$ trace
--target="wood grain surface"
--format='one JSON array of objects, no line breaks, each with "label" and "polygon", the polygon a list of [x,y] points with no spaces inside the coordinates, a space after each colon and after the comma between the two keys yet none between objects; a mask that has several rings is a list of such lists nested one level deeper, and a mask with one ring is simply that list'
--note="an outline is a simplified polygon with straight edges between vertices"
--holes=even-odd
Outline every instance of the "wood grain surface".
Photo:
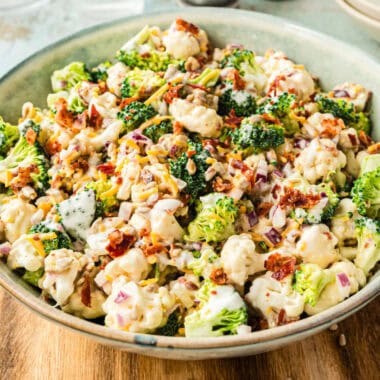
[{"label": "wood grain surface", "polygon": [[[98,343],[54,324],[41,318],[16,301],[0,288],[0,380],[77,380],[145,379],[186,380],[281,379],[317,379],[330,379],[335,380],[360,379],[371,380],[380,379],[380,298],[376,300],[364,309],[340,324],[337,331],[326,331],[315,336],[273,352],[244,358],[187,362],[156,359],[123,352]],[[339,336],[342,332],[346,335],[347,345],[342,348],[339,344]]]}]

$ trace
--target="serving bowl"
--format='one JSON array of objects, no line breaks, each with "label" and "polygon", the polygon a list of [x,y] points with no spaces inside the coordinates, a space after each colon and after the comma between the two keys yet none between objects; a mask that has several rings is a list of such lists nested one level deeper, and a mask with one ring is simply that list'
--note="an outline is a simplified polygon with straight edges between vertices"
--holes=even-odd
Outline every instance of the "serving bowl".
[{"label": "serving bowl", "polygon": [[380,21],[380,2],[377,0],[347,0],[348,3],[362,13],[369,17]]},{"label": "serving bowl", "polygon": [[[0,80],[0,114],[10,121],[16,121],[24,101],[29,100],[38,106],[43,106],[49,89],[51,72],[74,60],[82,60],[92,66],[112,56],[123,43],[146,24],[166,27],[178,16],[197,24],[206,30],[215,46],[223,46],[228,43],[239,42],[261,54],[269,47],[282,50],[295,60],[306,65],[311,72],[320,76],[322,86],[329,88],[348,80],[361,84],[374,92],[373,103],[373,116],[375,121],[380,115],[380,77],[375,75],[380,69],[380,65],[360,51],[334,39],[289,23],[281,19],[257,13],[236,10],[213,8],[190,9],[168,11],[163,14],[150,14],[133,17],[88,29],[72,36],[46,48],[29,58],[12,70]],[[373,276],[371,281],[359,292],[343,302],[317,315],[286,325],[241,336],[229,336],[213,338],[189,338],[169,337],[130,333],[111,329],[67,314],[51,306],[41,299],[38,291],[25,283],[2,262],[0,262],[0,284],[21,302],[45,318],[102,342],[132,352],[164,358],[190,360],[250,355],[279,348],[286,344],[300,340],[325,329],[354,313],[375,298],[380,288],[380,276]],[[380,127],[374,129],[374,137],[380,140]]]}]

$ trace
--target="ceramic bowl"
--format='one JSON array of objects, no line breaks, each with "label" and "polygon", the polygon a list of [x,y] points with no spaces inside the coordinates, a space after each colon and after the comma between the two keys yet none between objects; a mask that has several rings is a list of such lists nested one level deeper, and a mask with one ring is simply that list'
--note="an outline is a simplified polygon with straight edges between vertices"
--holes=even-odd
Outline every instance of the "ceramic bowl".
[{"label": "ceramic bowl", "polygon": [[380,4],[379,0],[347,0],[347,4],[348,3],[362,13],[369,17],[377,20],[380,21]]},{"label": "ceramic bowl", "polygon": [[[49,80],[51,72],[74,60],[81,60],[94,65],[112,56],[123,43],[146,24],[166,27],[178,16],[198,24],[208,32],[214,46],[223,46],[227,43],[239,42],[260,53],[264,53],[267,48],[282,49],[293,59],[306,65],[309,70],[320,77],[322,86],[329,88],[348,80],[360,83],[374,92],[373,103],[373,120],[380,119],[380,77],[374,74],[380,72],[380,66],[362,52],[331,38],[289,23],[283,20],[266,15],[238,10],[205,8],[188,8],[190,9],[169,11],[162,14],[153,14],[134,17],[86,30],[51,46],[39,52],[16,67],[0,80],[0,113],[6,119],[15,121],[20,113],[20,108],[24,101],[29,100],[39,106],[43,106],[49,89]],[[0,262],[0,284],[21,302],[45,318],[102,342],[132,352],[164,358],[188,360],[250,355],[279,348],[328,328],[332,324],[342,320],[366,305],[379,294],[380,276],[375,277],[359,292],[343,302],[317,315],[286,325],[245,335],[213,338],[178,338],[129,333],[110,329],[78,318],[65,313],[44,302],[37,291],[25,283],[14,273],[9,270],[4,263]],[[380,140],[380,126],[374,130],[374,137]]]},{"label": "ceramic bowl", "polygon": [[349,1],[343,0],[335,0],[338,4],[356,23],[358,25],[377,41],[380,41],[380,21],[374,18],[370,17],[363,13],[358,9],[351,5]]}]

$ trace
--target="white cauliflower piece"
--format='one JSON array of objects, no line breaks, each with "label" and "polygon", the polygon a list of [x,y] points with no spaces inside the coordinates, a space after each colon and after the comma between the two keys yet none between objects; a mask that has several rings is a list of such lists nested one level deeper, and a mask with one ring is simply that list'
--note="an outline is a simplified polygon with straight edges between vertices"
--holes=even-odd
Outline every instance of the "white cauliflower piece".
[{"label": "white cauliflower piece", "polygon": [[319,139],[317,138],[312,140],[310,144],[302,151],[295,161],[295,167],[299,172],[303,174],[308,181],[313,184],[322,178],[326,178],[332,172],[338,171],[346,165],[346,157],[342,151],[338,150],[334,142],[328,139]]},{"label": "white cauliflower piece", "polygon": [[108,77],[106,82],[107,86],[110,90],[112,92],[116,95],[119,96],[121,95],[120,89],[128,71],[128,69],[126,65],[120,62],[118,62],[107,70]]},{"label": "white cauliflower piece", "polygon": [[332,234],[327,226],[323,224],[315,224],[304,228],[301,237],[296,246],[297,251],[304,263],[313,263],[318,265],[323,269],[330,265],[332,263],[337,260],[338,256],[335,247],[339,240]]},{"label": "white cauliflower piece", "polygon": [[82,254],[68,249],[58,249],[60,250],[51,251],[49,255],[45,258],[45,273],[42,279],[41,284],[42,289],[46,290],[59,305],[61,306],[65,304],[73,293],[75,289],[75,281],[78,275],[88,262],[88,258]]},{"label": "white cauliflower piece", "polygon": [[120,276],[112,283],[112,292],[103,305],[103,308],[106,313],[105,321],[105,325],[112,328],[121,329],[125,331],[145,333],[151,332],[165,324],[168,316],[175,303],[175,297],[169,293],[168,289],[164,287],[140,286],[134,282],[129,282],[126,277]]},{"label": "white cauliflower piece", "polygon": [[223,123],[222,119],[214,109],[203,107],[205,106],[197,106],[183,99],[175,98],[170,106],[169,110],[174,119],[183,125],[188,131],[198,133],[204,137],[217,138],[220,134]]},{"label": "white cauliflower piece", "polygon": [[285,310],[285,319],[298,319],[304,310],[304,297],[292,289],[292,276],[287,276],[283,281],[278,281],[271,277],[273,272],[267,272],[266,274],[255,279],[253,282],[249,292],[246,296],[246,300],[266,319],[270,328],[278,325],[278,318],[281,310]]},{"label": "white cauliflower piece", "polygon": [[171,294],[173,294],[180,303],[184,308],[189,309],[194,306],[194,302],[196,298],[198,289],[200,288],[200,284],[199,277],[192,274],[186,274],[173,281],[171,281],[169,286]]},{"label": "white cauliflower piece", "polygon": [[237,235],[230,236],[223,246],[221,253],[221,261],[224,271],[227,275],[228,280],[237,285],[243,286],[248,278],[248,276],[265,270],[264,263],[268,256],[269,255],[263,254],[255,253],[255,245],[250,235],[248,234],[243,234]]},{"label": "white cauliflower piece", "polygon": [[353,128],[346,128],[348,129],[343,129],[340,133],[339,137],[338,146],[341,149],[345,152],[352,150],[352,151],[357,152],[360,146],[360,142],[357,131]]},{"label": "white cauliflower piece", "polygon": [[11,269],[24,268],[29,271],[35,271],[43,267],[44,261],[44,256],[43,251],[38,251],[35,244],[39,244],[37,241],[34,245],[31,235],[22,235],[13,243],[7,259],[7,264]]},{"label": "white cauliflower piece", "polygon": [[119,110],[117,106],[117,97],[113,94],[109,92],[106,92],[101,95],[93,96],[90,102],[88,109],[91,110],[93,106],[94,106],[98,113],[105,119],[116,119],[117,114]]},{"label": "white cauliflower piece", "polygon": [[139,164],[135,161],[131,161],[126,164],[122,167],[121,174],[123,181],[119,188],[117,195],[117,198],[121,200],[127,200],[130,198],[132,185],[136,184],[139,179],[141,172],[141,168]]},{"label": "white cauliflower piece", "polygon": [[31,219],[33,215],[37,211],[36,207],[20,199],[16,198],[11,200],[7,203],[4,203],[1,209],[0,220],[4,223],[5,227],[5,236],[8,241],[12,243],[16,241],[19,237],[27,232],[32,225]]},{"label": "white cauliflower piece", "polygon": [[307,136],[312,138],[321,137],[331,137],[334,141],[338,139],[339,133],[345,128],[344,124],[341,120],[336,118],[331,114],[327,113],[325,114],[316,112],[307,119],[302,129],[302,130]]},{"label": "white cauliflower piece", "polygon": [[365,285],[366,281],[366,277],[363,271],[355,266],[351,261],[343,261],[333,264],[329,270],[335,274],[335,281],[327,285],[321,294],[315,306],[306,303],[305,309],[306,313],[310,315],[317,314],[341,302],[350,295],[357,292],[359,288]]},{"label": "white cauliflower piece", "polygon": [[339,85],[333,88],[334,97],[345,100],[349,102],[353,103],[356,111],[363,111],[365,108],[371,93],[363,87],[361,85],[347,82]]}]

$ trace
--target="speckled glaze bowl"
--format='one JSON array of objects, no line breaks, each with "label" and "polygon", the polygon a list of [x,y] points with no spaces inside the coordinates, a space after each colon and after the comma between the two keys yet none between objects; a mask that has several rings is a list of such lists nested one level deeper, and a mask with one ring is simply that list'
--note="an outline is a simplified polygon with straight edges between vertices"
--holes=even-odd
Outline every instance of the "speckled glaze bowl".
[{"label": "speckled glaze bowl", "polygon": [[[333,39],[289,23],[280,19],[261,14],[237,10],[210,8],[191,8],[184,10],[169,11],[162,14],[142,15],[86,30],[47,48],[39,52],[16,67],[0,80],[0,114],[12,121],[16,121],[20,113],[20,108],[24,101],[31,100],[35,105],[44,106],[49,87],[50,72],[74,60],[81,60],[94,65],[112,56],[123,43],[146,24],[167,27],[178,15],[197,24],[207,31],[214,45],[220,46],[233,42],[243,43],[248,47],[262,54],[267,48],[282,49],[293,59],[306,65],[309,70],[320,77],[322,86],[330,88],[336,84],[349,80],[360,83],[374,92],[373,103],[373,116],[375,121],[380,115],[380,65],[360,51]],[[69,315],[49,305],[39,298],[39,293],[10,271],[4,263],[0,262],[0,284],[20,301],[43,317],[104,343],[135,353],[171,359],[202,359],[250,355],[275,349],[317,333],[357,311],[376,297],[380,288],[380,275],[376,276],[359,292],[343,302],[322,313],[287,325],[242,336],[235,336],[212,338],[178,338],[129,333],[110,329]],[[374,130],[374,137],[380,140],[380,125]]]}]

